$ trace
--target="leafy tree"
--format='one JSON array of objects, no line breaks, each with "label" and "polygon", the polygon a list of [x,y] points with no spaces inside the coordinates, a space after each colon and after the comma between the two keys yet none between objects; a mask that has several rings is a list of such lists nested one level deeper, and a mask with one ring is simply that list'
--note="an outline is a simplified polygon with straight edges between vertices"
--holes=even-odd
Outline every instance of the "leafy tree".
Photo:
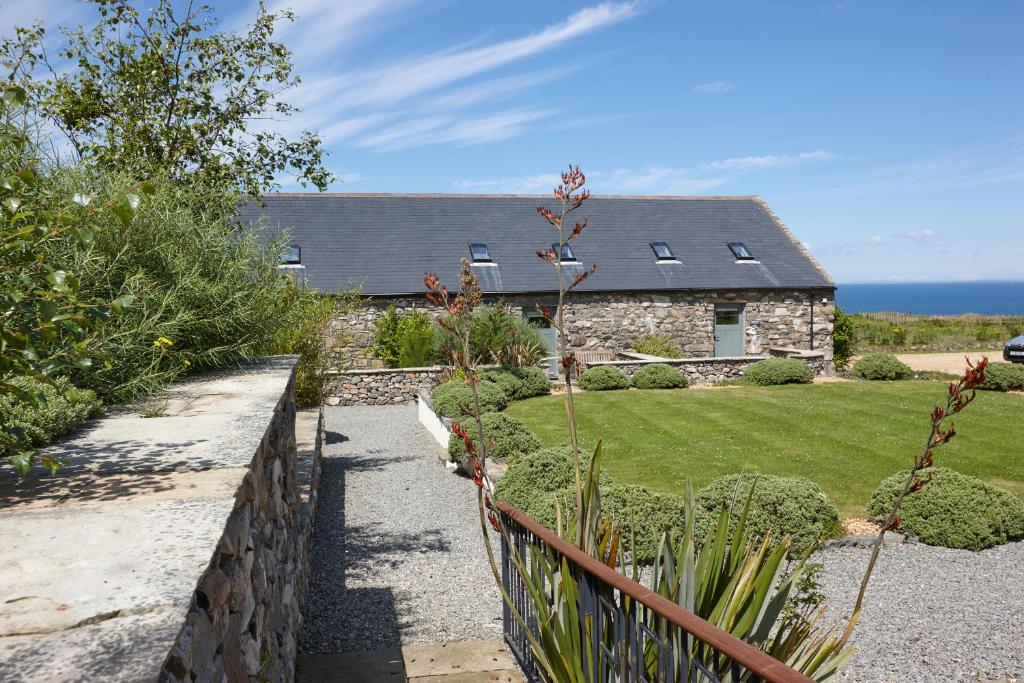
[{"label": "leafy tree", "polygon": [[[138,194],[119,195],[103,207],[85,206],[77,216],[51,209],[52,199],[36,168],[38,164],[33,143],[18,122],[27,97],[24,89],[7,84],[0,103],[0,281],[0,402],[10,398],[31,404],[44,401],[46,388],[56,376],[92,365],[90,350],[96,321],[131,304],[132,296],[120,296],[108,306],[97,300],[79,296],[80,279],[75,272],[55,268],[47,261],[47,248],[59,241],[72,241],[88,246],[100,212],[112,211],[127,227],[140,200]],[[23,446],[6,447],[10,464],[21,474],[27,474],[36,459],[36,453]],[[6,420],[0,426],[0,441],[18,445],[27,443],[15,426]],[[53,471],[60,463],[45,455],[39,460]],[[26,376],[40,381],[27,384],[17,380]],[[74,198],[82,206],[91,203],[83,196]]]},{"label": "leafy tree", "polygon": [[[254,22],[241,33],[218,30],[212,8],[189,1],[182,12],[176,12],[173,0],[159,0],[151,10],[140,11],[128,0],[91,0],[100,15],[94,27],[64,29],[66,44],[57,55],[68,64],[52,63],[45,50],[43,26],[16,29],[15,37],[0,43],[0,57],[29,94],[33,111],[65,134],[79,157],[147,179],[158,169],[174,178],[196,180],[209,187],[233,188],[253,197],[276,187],[279,174],[291,172],[302,182],[324,190],[334,177],[323,165],[324,152],[319,135],[307,131],[292,139],[276,131],[276,122],[298,111],[279,97],[300,82],[293,72],[290,50],[272,39],[280,23],[294,20],[290,11],[270,12],[261,1]],[[41,68],[49,74],[43,78],[32,78]]]}]

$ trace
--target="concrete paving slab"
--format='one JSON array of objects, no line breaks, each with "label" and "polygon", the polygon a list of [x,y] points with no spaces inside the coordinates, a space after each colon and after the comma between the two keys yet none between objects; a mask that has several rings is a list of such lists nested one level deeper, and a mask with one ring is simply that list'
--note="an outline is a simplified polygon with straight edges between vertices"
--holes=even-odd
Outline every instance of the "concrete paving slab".
[{"label": "concrete paving slab", "polygon": [[432,676],[471,672],[484,672],[515,669],[516,666],[509,651],[501,641],[493,640],[470,640],[433,645],[415,645],[402,648],[407,676],[411,679]]},{"label": "concrete paving slab", "polygon": [[408,679],[408,683],[525,683],[525,679],[518,670],[505,670],[501,671],[477,672],[467,672],[434,676],[412,678]]}]

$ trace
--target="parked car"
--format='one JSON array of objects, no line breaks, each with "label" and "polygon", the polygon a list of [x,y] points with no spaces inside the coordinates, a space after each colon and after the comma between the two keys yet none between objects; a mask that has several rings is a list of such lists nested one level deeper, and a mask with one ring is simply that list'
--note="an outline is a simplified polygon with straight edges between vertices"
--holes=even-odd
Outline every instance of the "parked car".
[{"label": "parked car", "polygon": [[1017,363],[1024,363],[1024,334],[1010,340],[1005,346],[1003,352],[1003,358],[1007,361]]}]

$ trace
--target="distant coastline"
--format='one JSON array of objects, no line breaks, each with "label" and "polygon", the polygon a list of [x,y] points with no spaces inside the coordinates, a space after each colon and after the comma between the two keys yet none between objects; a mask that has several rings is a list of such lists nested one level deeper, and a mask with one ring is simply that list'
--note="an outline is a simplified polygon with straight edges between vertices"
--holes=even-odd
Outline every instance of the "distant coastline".
[{"label": "distant coastline", "polygon": [[836,301],[847,313],[881,312],[885,311],[931,315],[957,315],[973,313],[983,315],[1024,315],[1024,280],[1016,281],[986,281],[919,283],[853,283],[837,285]]}]

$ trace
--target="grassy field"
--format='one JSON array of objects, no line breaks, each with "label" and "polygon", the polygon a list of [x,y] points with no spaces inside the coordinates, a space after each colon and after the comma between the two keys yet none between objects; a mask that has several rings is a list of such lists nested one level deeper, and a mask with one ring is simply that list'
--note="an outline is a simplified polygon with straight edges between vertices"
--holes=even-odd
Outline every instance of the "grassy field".
[{"label": "grassy field", "polygon": [[[773,387],[744,386],[661,391],[641,390],[584,393],[577,397],[579,432],[583,445],[592,450],[600,436],[604,441],[606,468],[614,478],[666,492],[681,492],[688,477],[697,487],[720,475],[744,471],[791,476],[804,476],[817,482],[840,508],[843,518],[864,516],[864,508],[875,486],[886,476],[908,466],[926,438],[930,411],[945,395],[945,383],[906,380],[902,382],[843,382]],[[977,400],[956,420],[958,436],[939,451],[935,462],[989,481],[1024,496],[1024,448],[1019,437],[1024,413],[1024,396],[981,391]],[[567,442],[562,396],[547,396],[511,404],[506,412],[527,422],[547,446]]]},{"label": "grassy field", "polygon": [[1024,332],[1024,316],[983,316],[979,315],[933,316],[891,313],[851,315],[855,332],[855,345],[858,351],[884,350],[904,352],[915,350],[980,349],[1001,348],[1006,341]]}]

